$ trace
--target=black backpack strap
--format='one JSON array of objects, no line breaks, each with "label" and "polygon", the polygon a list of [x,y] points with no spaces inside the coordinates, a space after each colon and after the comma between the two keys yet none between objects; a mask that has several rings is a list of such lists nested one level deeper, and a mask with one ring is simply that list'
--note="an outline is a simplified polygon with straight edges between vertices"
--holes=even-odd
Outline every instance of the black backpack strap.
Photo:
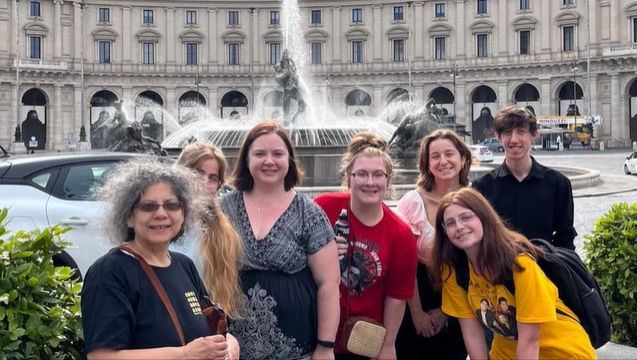
[{"label": "black backpack strap", "polygon": [[458,259],[454,265],[454,269],[456,278],[456,282],[458,286],[460,286],[463,290],[468,291],[470,280],[470,275],[468,259],[465,252],[461,250],[457,250],[456,252],[458,255]]}]

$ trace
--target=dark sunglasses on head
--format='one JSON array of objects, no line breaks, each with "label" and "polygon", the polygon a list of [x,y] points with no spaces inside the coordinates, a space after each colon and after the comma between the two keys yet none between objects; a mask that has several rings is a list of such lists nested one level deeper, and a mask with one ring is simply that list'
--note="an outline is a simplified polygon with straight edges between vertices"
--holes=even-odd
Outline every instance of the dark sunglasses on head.
[{"label": "dark sunglasses on head", "polygon": [[168,202],[161,204],[154,202],[138,202],[134,207],[143,212],[155,212],[160,208],[158,207],[163,207],[165,211],[170,212],[175,212],[179,211],[183,209],[183,202]]}]

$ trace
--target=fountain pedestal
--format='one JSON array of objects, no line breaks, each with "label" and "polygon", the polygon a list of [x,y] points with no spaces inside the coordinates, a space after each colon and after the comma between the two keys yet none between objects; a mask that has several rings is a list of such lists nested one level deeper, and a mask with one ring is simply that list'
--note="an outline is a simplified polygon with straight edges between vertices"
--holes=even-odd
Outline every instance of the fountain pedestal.
[{"label": "fountain pedestal", "polygon": [[27,153],[27,149],[23,142],[12,142],[10,148],[10,152],[14,154],[18,154]]}]

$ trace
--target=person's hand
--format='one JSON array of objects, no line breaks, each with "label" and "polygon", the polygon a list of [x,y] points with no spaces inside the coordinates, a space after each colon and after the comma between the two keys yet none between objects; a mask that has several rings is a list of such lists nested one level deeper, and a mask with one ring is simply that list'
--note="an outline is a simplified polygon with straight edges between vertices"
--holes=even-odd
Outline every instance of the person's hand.
[{"label": "person's hand", "polygon": [[334,354],[334,349],[318,345],[317,346],[312,356],[312,360],[333,360],[335,355]]},{"label": "person's hand", "polygon": [[448,320],[448,316],[442,312],[440,308],[435,308],[433,309],[432,309],[427,312],[430,316],[435,324],[436,330],[435,334],[434,335],[441,331],[444,327],[447,320]]},{"label": "person's hand", "polygon": [[395,351],[395,346],[391,346],[383,345],[377,357],[376,357],[371,360],[393,360],[397,359],[396,350]]},{"label": "person's hand", "polygon": [[241,347],[239,346],[239,342],[233,335],[229,333],[227,334],[226,335],[226,341],[228,344],[228,359],[231,360],[238,360],[241,355]]},{"label": "person's hand", "polygon": [[413,324],[417,334],[421,335],[425,337],[430,337],[436,334],[436,323],[433,319],[428,313],[421,310],[417,310],[411,314]]},{"label": "person's hand", "polygon": [[335,238],[339,257],[339,261],[343,259],[347,253],[348,247],[347,241],[349,241],[345,238],[340,236],[336,236]]},{"label": "person's hand", "polygon": [[184,346],[184,359],[225,359],[228,355],[228,345],[225,338],[221,335],[215,335],[213,336],[202,337],[194,340]]}]

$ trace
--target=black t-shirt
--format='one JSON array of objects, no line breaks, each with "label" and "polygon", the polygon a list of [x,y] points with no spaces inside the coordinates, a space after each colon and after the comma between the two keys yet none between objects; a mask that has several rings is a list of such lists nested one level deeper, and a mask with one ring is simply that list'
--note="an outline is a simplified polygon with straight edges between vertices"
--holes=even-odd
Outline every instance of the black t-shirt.
[{"label": "black t-shirt", "polygon": [[[131,255],[116,249],[98,259],[89,269],[86,275],[81,296],[81,304],[86,354],[98,348],[119,349],[144,349],[181,346],[177,332],[167,310],[148,277],[141,267],[137,259]],[[174,309],[184,334],[186,343],[203,336],[209,336],[210,332],[198,301],[207,293],[192,261],[186,255],[170,252],[172,260],[170,266],[164,268],[152,266],[167,294]]]}]

